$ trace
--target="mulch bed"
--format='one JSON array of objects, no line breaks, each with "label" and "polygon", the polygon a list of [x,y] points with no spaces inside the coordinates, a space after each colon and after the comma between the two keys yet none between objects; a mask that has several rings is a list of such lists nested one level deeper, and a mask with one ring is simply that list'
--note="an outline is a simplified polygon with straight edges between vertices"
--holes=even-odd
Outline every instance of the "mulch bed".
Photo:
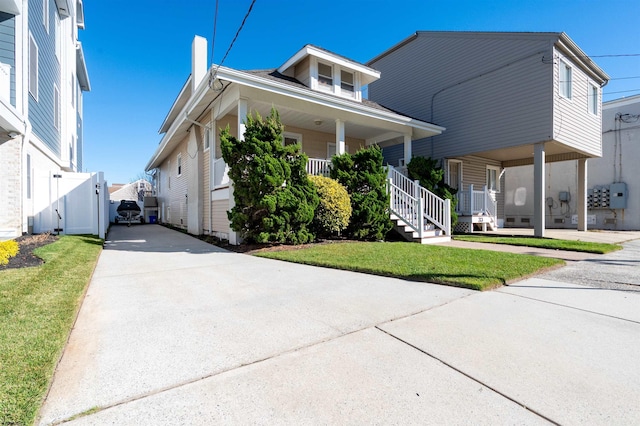
[{"label": "mulch bed", "polygon": [[57,236],[46,233],[45,234],[31,235],[27,235],[16,238],[15,240],[19,245],[19,253],[15,256],[9,259],[8,265],[0,265],[0,270],[38,266],[44,263],[42,259],[33,254],[33,250],[48,244],[55,242],[58,238]]}]

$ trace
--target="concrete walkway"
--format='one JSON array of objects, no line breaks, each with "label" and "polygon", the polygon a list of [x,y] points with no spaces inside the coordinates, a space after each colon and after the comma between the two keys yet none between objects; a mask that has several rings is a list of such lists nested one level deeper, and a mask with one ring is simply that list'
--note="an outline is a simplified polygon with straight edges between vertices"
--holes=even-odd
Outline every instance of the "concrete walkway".
[{"label": "concrete walkway", "polygon": [[40,414],[40,424],[58,423],[76,417],[70,424],[332,424],[337,423],[374,424],[640,424],[640,363],[640,295],[537,278],[485,293],[268,260],[227,252],[157,225],[112,228],[48,396]]}]

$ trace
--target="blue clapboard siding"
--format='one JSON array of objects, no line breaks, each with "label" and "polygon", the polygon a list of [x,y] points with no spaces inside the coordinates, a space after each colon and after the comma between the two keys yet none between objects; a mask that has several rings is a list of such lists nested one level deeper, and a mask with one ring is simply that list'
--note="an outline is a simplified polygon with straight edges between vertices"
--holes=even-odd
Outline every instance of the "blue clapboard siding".
[{"label": "blue clapboard siding", "polygon": [[11,66],[10,81],[10,101],[11,105],[16,106],[15,83],[15,16],[4,12],[0,12],[0,62],[7,64]]},{"label": "blue clapboard siding", "polygon": [[[28,5],[30,13],[28,27],[38,46],[39,57],[38,84],[38,101],[29,95],[29,119],[32,125],[33,132],[57,155],[61,155],[60,131],[54,126],[54,84],[61,90],[60,79],[60,65],[55,52],[55,15],[57,11],[56,6],[53,0],[29,0]],[[42,13],[43,1],[50,2],[49,9],[49,33],[46,32],[42,19]]]},{"label": "blue clapboard siding", "polygon": [[388,164],[397,167],[399,164],[399,160],[404,157],[404,145],[402,144],[395,145],[383,148],[382,151],[384,164]]}]

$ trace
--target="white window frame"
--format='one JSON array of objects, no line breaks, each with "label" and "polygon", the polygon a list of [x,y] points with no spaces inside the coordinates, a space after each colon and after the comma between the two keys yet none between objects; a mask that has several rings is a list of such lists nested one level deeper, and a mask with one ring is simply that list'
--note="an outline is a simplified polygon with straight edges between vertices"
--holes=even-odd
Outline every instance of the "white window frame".
[{"label": "white window frame", "polygon": [[[338,155],[337,150],[337,143],[335,142],[327,142],[327,155],[326,159],[331,160],[332,156],[334,155]],[[345,142],[345,149],[344,153],[349,153],[349,147]],[[329,156],[329,155],[331,151],[331,147],[333,147],[333,151],[335,153],[331,156]]]},{"label": "white window frame", "polygon": [[210,125],[206,125],[204,129],[203,141],[204,147],[204,152],[206,152],[210,149],[211,143],[211,136],[212,132],[209,126]]},{"label": "white window frame", "polygon": [[[354,70],[325,60],[312,57],[310,69],[311,85],[311,89],[334,94],[343,98],[354,99],[358,101],[362,101],[362,90],[359,72]],[[319,64],[330,66],[332,71],[332,85],[330,86],[321,84],[320,79]],[[342,71],[351,74],[353,77],[353,92],[347,91],[342,91]]]},{"label": "white window frame", "polygon": [[182,156],[180,152],[177,156],[177,175],[179,178],[182,174]]},{"label": "white window frame", "polygon": [[568,99],[572,99],[573,79],[573,67],[568,63],[563,60],[559,60],[559,94],[564,98]]},{"label": "white window frame", "polygon": [[[339,86],[341,95],[346,97],[355,98],[357,97],[356,92],[356,73],[352,71],[345,69],[340,68],[338,72],[339,72],[340,80]],[[351,75],[353,83],[344,83],[342,79],[342,74],[343,72]],[[344,90],[343,85],[347,84],[352,87],[352,91]]]},{"label": "white window frame", "polygon": [[[333,93],[336,82],[335,81],[335,73],[334,64],[327,63],[322,61],[317,61],[316,65],[317,75],[317,86],[319,90],[331,92]],[[331,71],[331,75],[329,76],[320,73],[320,65],[328,66]],[[321,83],[321,77],[327,78],[331,78],[331,84]]]},{"label": "white window frame", "polygon": [[60,91],[57,85],[58,84],[54,84],[54,106],[53,110],[54,120],[54,127],[58,130],[60,130],[61,124],[61,114]]},{"label": "white window frame", "polygon": [[[487,165],[486,168],[486,185],[488,190],[496,193],[500,193],[500,181],[501,169],[499,166]],[[495,188],[492,188],[491,181],[491,174],[493,171],[495,174]]]},{"label": "white window frame", "polygon": [[285,138],[294,139],[302,146],[302,134],[298,133],[288,132],[284,132],[283,134],[283,138],[282,142],[283,146],[287,146],[285,144]]},{"label": "white window frame", "polygon": [[171,173],[172,169],[171,168],[171,164],[170,160],[168,160],[167,165],[168,172],[167,175],[167,187],[170,191],[171,187]]},{"label": "white window frame", "polygon": [[39,49],[34,37],[30,32],[29,34],[29,51],[28,55],[29,65],[29,83],[28,81],[30,95],[38,102],[39,76]]},{"label": "white window frame", "polygon": [[43,0],[43,6],[42,10],[43,14],[43,25],[47,34],[49,34],[50,29],[49,18],[49,4],[50,0]]},{"label": "white window frame", "polygon": [[458,166],[458,183],[460,187],[456,189],[460,190],[458,191],[462,190],[461,185],[462,187],[463,175],[463,162],[462,160],[452,159],[448,159],[447,162],[447,185],[451,186],[451,175],[452,175],[450,166],[453,164],[457,164]]},{"label": "white window frame", "polygon": [[588,86],[589,93],[588,94],[588,109],[591,114],[598,116],[599,108],[599,100],[600,96],[599,91],[599,87],[592,83],[589,83]]}]

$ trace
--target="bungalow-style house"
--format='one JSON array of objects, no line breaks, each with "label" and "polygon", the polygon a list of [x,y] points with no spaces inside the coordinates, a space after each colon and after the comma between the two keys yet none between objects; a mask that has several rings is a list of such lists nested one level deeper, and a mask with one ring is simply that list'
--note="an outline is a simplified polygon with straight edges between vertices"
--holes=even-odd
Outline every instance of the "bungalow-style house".
[{"label": "bungalow-style house", "polygon": [[414,142],[410,151],[394,146],[384,147],[385,158],[392,165],[402,165],[413,156],[425,156],[442,160],[448,185],[458,189],[459,231],[473,231],[475,224],[503,226],[505,196],[503,178],[505,168],[533,164],[533,193],[526,194],[527,202],[534,206],[533,222],[536,236],[544,236],[546,203],[544,163],[573,161],[577,163],[578,186],[575,194],[578,231],[587,229],[587,159],[601,156],[601,89],[610,78],[564,33],[431,32],[419,31],[369,61],[367,65],[381,72],[384,77],[369,84],[369,98],[410,116],[444,126],[448,131]]},{"label": "bungalow-style house", "polygon": [[[640,184],[635,167],[640,160],[640,95],[630,96],[602,103],[602,157],[590,160],[588,168],[587,217],[589,227],[593,229],[622,230],[640,230]],[[569,163],[569,167],[557,167],[565,163],[552,163],[546,165],[545,175],[547,179],[546,206],[546,218],[550,228],[566,228],[575,227],[576,215],[577,165]],[[533,214],[533,207],[524,195],[532,190],[530,166],[508,168],[505,174],[505,226],[519,226],[528,223]]]},{"label": "bungalow-style house", "polygon": [[[301,143],[302,150],[310,158],[307,168],[310,174],[326,173],[333,155],[357,150],[373,144],[399,144],[409,148],[412,141],[440,134],[445,128],[393,111],[362,97],[363,88],[379,79],[380,72],[362,64],[312,45],[306,45],[277,69],[243,71],[215,65],[207,69],[207,41],[197,35],[192,42],[192,71],[161,126],[162,140],[145,169],[155,173],[159,221],[186,229],[191,234],[211,234],[238,244],[238,236],[230,228],[227,212],[234,206],[233,185],[227,175],[227,166],[222,159],[218,137],[221,129],[229,126],[231,133],[240,139],[244,136],[246,115],[257,112],[266,117],[273,107],[278,111],[285,128],[283,144]],[[449,238],[450,221],[444,200],[431,199],[432,194],[424,192],[399,173],[391,171],[392,187],[398,194],[392,207],[395,212],[394,218],[401,229],[407,229],[410,237],[423,238],[428,227],[437,228],[432,235],[442,233],[444,238]]]}]

